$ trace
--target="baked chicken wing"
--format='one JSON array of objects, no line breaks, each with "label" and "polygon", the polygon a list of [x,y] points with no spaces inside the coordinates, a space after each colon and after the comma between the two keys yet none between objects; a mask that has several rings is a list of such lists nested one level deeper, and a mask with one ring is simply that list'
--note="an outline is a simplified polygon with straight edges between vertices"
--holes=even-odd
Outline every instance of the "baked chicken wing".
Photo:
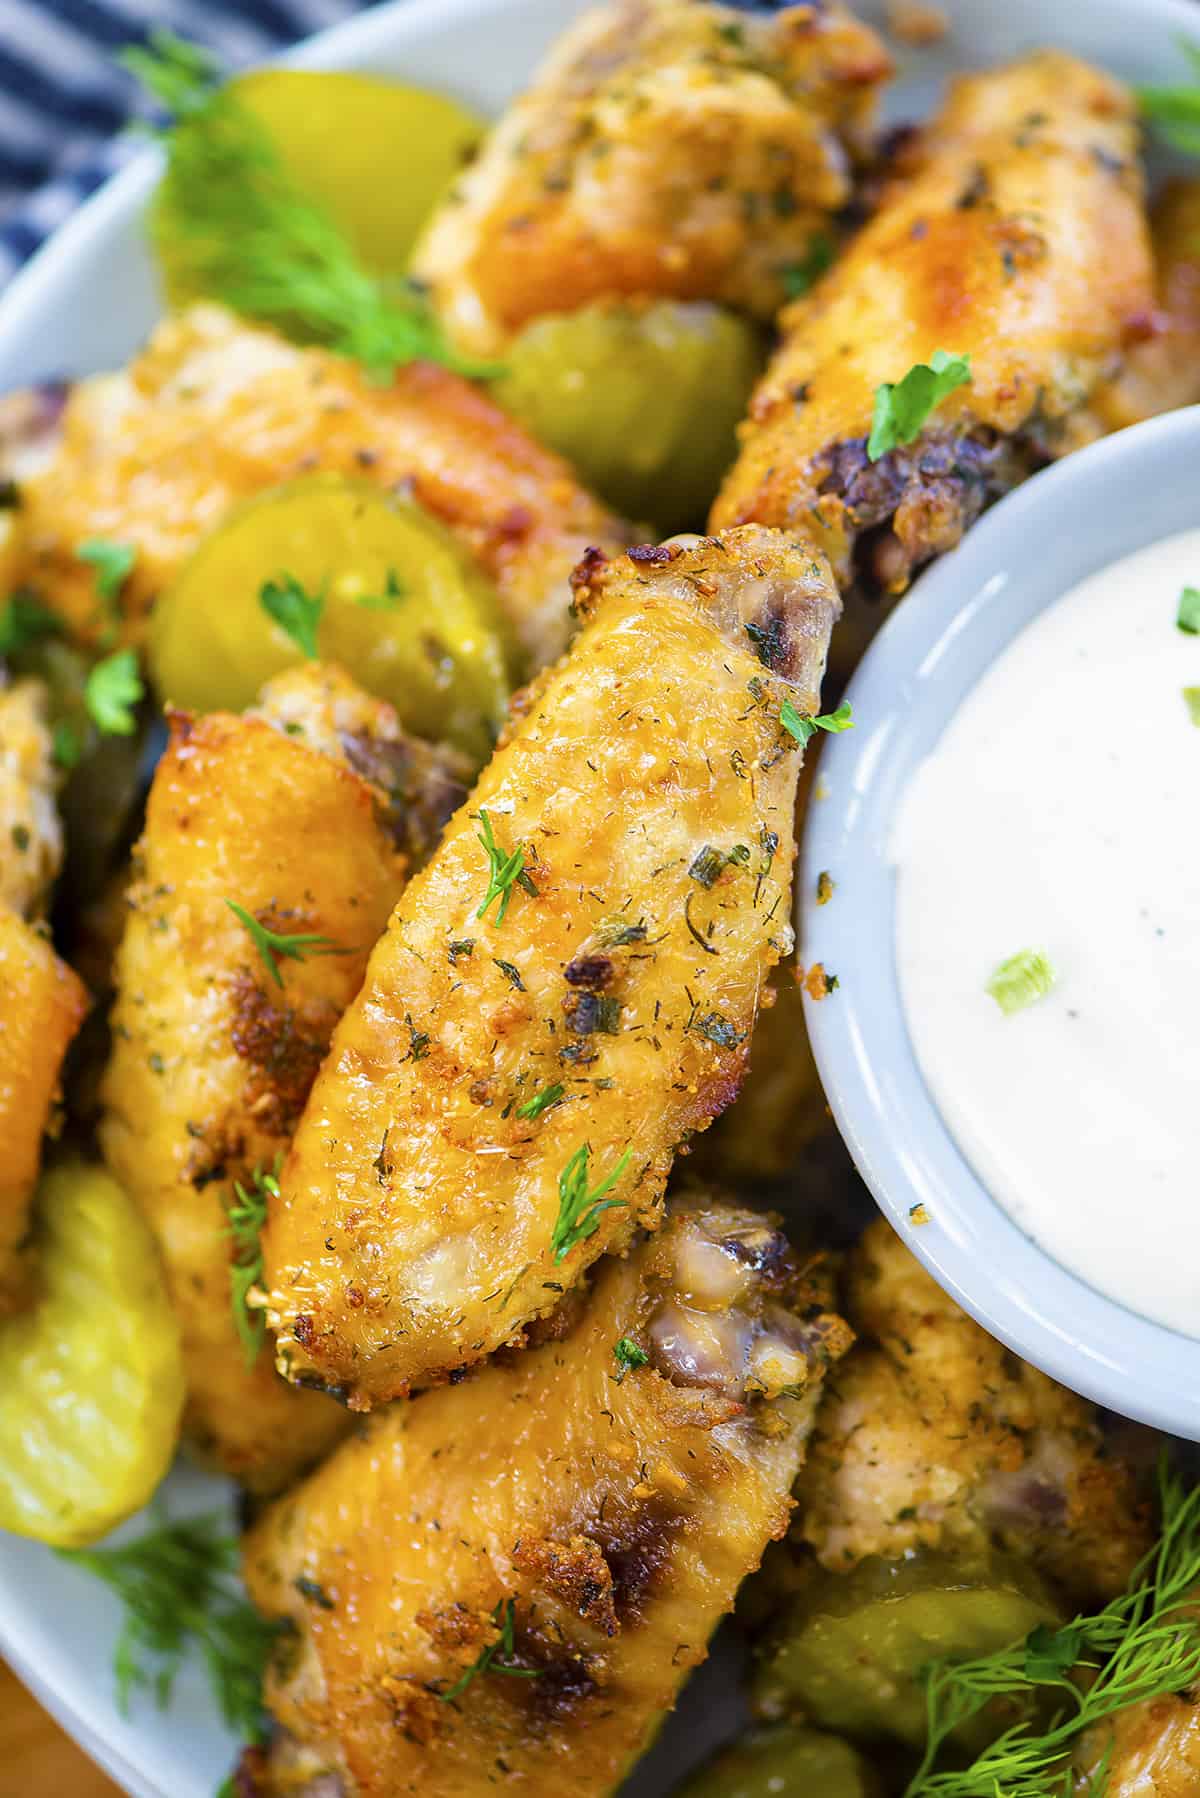
[{"label": "baked chicken wing", "polygon": [[354,1408],[368,1408],[483,1357],[554,1306],[597,1254],[623,1248],[637,1225],[655,1220],[676,1147],[728,1105],[738,1090],[765,976],[789,947],[794,798],[801,756],[781,721],[782,704],[813,712],[836,602],[824,560],[774,533],[753,529],[586,560],[577,577],[576,607],[586,621],[570,652],[524,699],[509,732],[428,866],[409,888],[372,958],[363,990],[341,1023],[281,1175],[282,1194],[263,1241],[282,1372],[338,1389]]},{"label": "baked chicken wing", "polygon": [[61,778],[53,760],[46,687],[38,680],[24,678],[5,688],[0,673],[0,903],[25,916],[35,916],[44,909],[63,858],[63,833],[56,802]]},{"label": "baked chicken wing", "polygon": [[320,350],[298,348],[213,306],[199,306],[163,324],[125,372],[80,383],[65,406],[58,452],[23,484],[17,572],[86,635],[104,621],[97,609],[93,569],[75,554],[87,539],[104,538],[133,546],[138,554],[120,596],[131,635],[137,639],[157,595],[232,504],[303,473],[326,469],[410,489],[416,499],[457,532],[493,578],[510,623],[535,667],[557,654],[566,638],[569,571],[589,544],[616,549],[629,540],[622,526],[581,488],[565,462],[538,446],[476,387],[438,366],[417,362],[398,369],[390,384],[376,384],[353,362]]},{"label": "baked chicken wing", "polygon": [[1193,1696],[1168,1695],[1129,1707],[1087,1733],[1078,1747],[1072,1765],[1075,1798],[1193,1798],[1200,1789],[1200,1702]]},{"label": "baked chicken wing", "polygon": [[1021,1361],[969,1319],[935,1283],[882,1220],[869,1228],[850,1262],[847,1313],[862,1341],[827,1389],[801,1488],[799,1530],[829,1570],[849,1569],[871,1554],[898,1560],[923,1547],[968,1557],[996,1546],[1027,1559],[1073,1601],[1085,1607],[1106,1602],[1120,1592],[1151,1540],[1150,1513],[1124,1460],[1108,1454],[1094,1407]]},{"label": "baked chicken wing", "polygon": [[850,1340],[813,1271],[798,1268],[784,1239],[765,1216],[702,1197],[674,1207],[660,1233],[608,1262],[559,1311],[545,1336],[519,1354],[502,1355],[461,1382],[387,1409],[305,1484],[269,1510],[245,1542],[244,1567],[252,1598],[267,1617],[284,1618],[296,1629],[284,1661],[268,1679],[267,1700],[283,1731],[261,1772],[262,1793],[339,1793],[342,1798],[472,1798],[505,1783],[566,1798],[601,1798],[643,1749],[770,1540],[784,1530],[824,1367]]},{"label": "baked chicken wing", "polygon": [[720,301],[769,320],[785,297],[787,271],[803,263],[852,193],[851,155],[870,121],[876,89],[891,67],[879,40],[840,4],[799,4],[757,14],[703,0],[615,0],[585,13],[554,48],[528,93],[510,107],[471,169],[461,177],[418,248],[415,265],[448,329],[463,345],[489,355],[526,322],[549,312],[570,312],[594,300],[652,296]]},{"label": "baked chicken wing", "polygon": [[1115,379],[1101,388],[1097,402],[1107,429],[1117,429],[1161,413],[1200,401],[1200,180],[1178,178],[1167,183],[1151,209],[1151,228],[1156,270],[1158,307],[1153,334],[1132,347]]},{"label": "baked chicken wing", "polygon": [[[782,343],[752,402],[740,454],[713,511],[716,530],[750,520],[800,532],[825,549],[843,588],[857,580],[874,594],[901,592],[920,565],[955,545],[982,508],[1038,466],[1104,430],[1094,400],[1133,339],[1151,328],[1154,295],[1133,96],[1110,76],[1064,54],[1047,51],[955,82],[943,109],[902,151],[878,209],[829,275],[782,315]],[[876,392],[940,351],[969,358],[970,381],[944,399],[916,436],[870,461],[866,452]]]},{"label": "baked chicken wing", "polygon": [[[343,1415],[323,1395],[296,1391],[277,1377],[268,1350],[248,1354],[231,1303],[231,1242],[227,1210],[234,1181],[251,1190],[256,1169],[268,1176],[289,1139],[337,1019],[358,988],[367,957],[402,887],[407,858],[398,839],[397,795],[412,787],[417,749],[401,736],[389,708],[363,695],[339,672],[308,667],[270,683],[258,715],[173,716],[171,744],[155,773],[118,962],[113,1054],[104,1085],[103,1149],[115,1176],[144,1212],[160,1243],[182,1332],[189,1391],[185,1431],[202,1455],[255,1490],[276,1490],[342,1433]],[[273,953],[275,977],[232,902],[260,926],[300,945]],[[449,810],[463,792],[435,765],[427,777]]]}]

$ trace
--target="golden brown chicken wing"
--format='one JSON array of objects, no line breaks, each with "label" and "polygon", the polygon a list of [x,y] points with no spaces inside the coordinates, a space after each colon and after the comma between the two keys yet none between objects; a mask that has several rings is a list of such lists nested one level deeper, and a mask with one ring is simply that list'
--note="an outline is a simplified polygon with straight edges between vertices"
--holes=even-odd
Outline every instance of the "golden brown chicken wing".
[{"label": "golden brown chicken wing", "polygon": [[[234,1181],[250,1187],[256,1167],[268,1174],[290,1137],[338,1016],[357,990],[370,951],[403,884],[406,859],[397,844],[390,772],[408,784],[414,755],[387,707],[362,695],[343,674],[310,666],[268,686],[259,715],[172,718],[172,739],[152,785],[125,935],[118,957],[113,1055],[104,1086],[103,1148],[114,1174],[143,1211],[159,1239],[183,1333],[189,1392],[186,1430],[203,1455],[257,1491],[276,1490],[342,1433],[343,1416],[325,1396],[290,1389],[274,1372],[270,1351],[248,1356],[231,1305],[231,1243],[226,1210]],[[277,951],[274,978],[255,941],[228,901],[273,933],[317,937],[309,951]]]},{"label": "golden brown chicken wing", "polygon": [[812,713],[836,602],[824,561],[775,534],[754,529],[585,561],[577,580],[577,607],[587,621],[568,655],[525,697],[520,714],[427,868],[410,887],[372,958],[364,988],[340,1026],[285,1165],[264,1249],[282,1372],[338,1388],[355,1408],[367,1408],[481,1358],[552,1307],[598,1253],[623,1247],[638,1224],[655,1220],[676,1146],[723,1109],[738,1090],[765,975],[791,944],[792,815],[800,753],[779,719],[783,702]]},{"label": "golden brown chicken wing", "polygon": [[411,489],[416,499],[456,531],[493,577],[513,629],[536,667],[559,652],[566,637],[569,571],[588,545],[617,549],[629,540],[624,528],[581,488],[565,462],[539,447],[477,388],[440,367],[418,362],[399,369],[390,385],[375,385],[356,364],[323,351],[297,348],[265,331],[248,328],[219,308],[201,305],[162,325],[125,372],[80,383],[63,413],[61,447],[46,468],[23,483],[18,573],[87,636],[105,621],[97,607],[93,568],[77,559],[77,545],[97,536],[135,547],[137,555],[120,599],[135,640],[158,593],[233,503],[303,473],[326,469]]},{"label": "golden brown chicken wing", "polygon": [[[1036,467],[1104,430],[1094,403],[1098,386],[1115,372],[1130,341],[1151,327],[1154,294],[1132,95],[1113,78],[1064,54],[1047,51],[954,83],[943,109],[903,152],[874,216],[826,278],[782,315],[783,341],[751,405],[740,454],[713,511],[716,529],[751,520],[798,531],[825,548],[843,587],[857,577],[873,592],[902,592],[915,568],[954,545],[983,507]],[[949,394],[915,437],[871,461],[866,453],[876,391],[940,351],[969,357],[970,383]]]},{"label": "golden brown chicken wing", "polygon": [[1153,334],[1130,349],[1115,380],[1100,387],[1096,403],[1107,429],[1117,429],[1172,409],[1200,402],[1200,179],[1179,179],[1168,182],[1152,207],[1151,228],[1157,279],[1158,307]]},{"label": "golden brown chicken wing", "polygon": [[39,680],[23,679],[6,688],[0,673],[0,903],[27,917],[43,911],[63,857],[63,834],[56,803],[60,777],[53,760],[46,688]]},{"label": "golden brown chicken wing", "polygon": [[285,1617],[296,1630],[285,1664],[268,1677],[267,1701],[283,1729],[260,1790],[316,1793],[328,1773],[344,1798],[471,1798],[504,1782],[566,1798],[595,1798],[611,1790],[648,1741],[769,1541],[782,1532],[824,1368],[850,1338],[811,1271],[799,1269],[781,1235],[764,1216],[703,1197],[674,1208],[661,1233],[598,1268],[591,1291],[577,1290],[535,1345],[382,1414],[298,1490],[273,1506],[246,1540],[244,1567],[252,1598],[267,1617]]},{"label": "golden brown chicken wing", "polygon": [[463,345],[489,355],[530,319],[614,297],[652,296],[721,301],[769,320],[785,297],[787,271],[804,262],[852,191],[850,156],[871,117],[876,90],[891,68],[881,42],[840,4],[799,4],[759,15],[701,0],[614,0],[586,13],[557,43],[528,93],[511,106],[473,166],[458,182],[417,251],[415,265],[450,332]]},{"label": "golden brown chicken wing", "polygon": [[36,1292],[34,1273],[22,1251],[41,1160],[42,1142],[53,1112],[63,1058],[87,1011],[87,992],[72,970],[56,956],[48,940],[6,904],[0,902],[0,1316],[18,1308]]},{"label": "golden brown chicken wing", "polygon": [[1090,1731],[1081,1742],[1072,1763],[1077,1798],[1193,1798],[1200,1789],[1200,1702],[1195,1697],[1165,1696],[1121,1710],[1112,1719]]},{"label": "golden brown chicken wing", "polygon": [[1108,1455],[1094,1407],[1021,1361],[969,1319],[934,1282],[884,1222],[872,1224],[850,1262],[847,1313],[863,1340],[828,1387],[801,1487],[798,1530],[826,1568],[848,1569],[870,1554],[897,1560],[922,1547],[970,1556],[995,1546],[1028,1559],[1076,1603],[1104,1603],[1122,1589],[1151,1539],[1150,1516],[1126,1462]]}]

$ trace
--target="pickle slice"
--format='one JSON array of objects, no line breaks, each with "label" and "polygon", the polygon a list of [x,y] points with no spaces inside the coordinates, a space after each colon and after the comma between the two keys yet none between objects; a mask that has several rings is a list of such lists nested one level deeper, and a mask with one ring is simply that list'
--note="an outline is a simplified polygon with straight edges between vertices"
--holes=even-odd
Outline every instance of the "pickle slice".
[{"label": "pickle slice", "polygon": [[[919,1748],[926,1734],[926,1703],[919,1673],[930,1662],[944,1658],[966,1659],[988,1654],[1022,1640],[1037,1623],[1061,1624],[1062,1617],[1034,1574],[1022,1564],[1000,1555],[966,1565],[932,1552],[895,1563],[872,1557],[847,1574],[815,1572],[773,1631],[754,1681],[752,1701],[758,1715],[772,1719],[800,1714],[818,1726],[862,1737],[890,1736]],[[995,1718],[977,1718],[961,1744],[977,1752],[998,1731]]]},{"label": "pickle slice", "polygon": [[[265,128],[289,176],[305,195],[320,204],[339,226],[365,267],[378,276],[398,276],[406,270],[416,239],[453,180],[481,140],[486,126],[475,115],[445,95],[368,75],[273,68],[250,72],[233,80],[230,90]],[[170,181],[161,188],[152,213],[152,233],[170,303],[177,308],[204,296],[192,278],[189,248],[195,229],[172,214]]]},{"label": "pickle slice", "polygon": [[321,659],[338,662],[370,692],[393,703],[406,727],[421,737],[452,742],[480,760],[487,757],[504,715],[508,692],[506,657],[499,614],[490,585],[447,530],[415,503],[336,474],[320,474],[263,493],[232,513],[196,550],[153,612],[148,653],[152,677],[163,700],[193,711],[240,710],[252,704],[265,680],[304,661],[304,650],[263,607],[263,586],[291,580],[324,602],[315,638]]},{"label": "pickle slice", "polygon": [[731,1747],[721,1752],[680,1789],[677,1798],[878,1798],[882,1788],[865,1761],[852,1746],[837,1737],[804,1728],[784,1725],[752,1732]]},{"label": "pickle slice", "polygon": [[650,521],[661,535],[701,525],[736,450],[736,431],[762,363],[761,341],[751,324],[718,306],[663,301],[643,306],[595,304],[570,314],[546,316],[527,326],[504,350],[505,371],[493,384],[494,397],[542,442],[565,456],[594,491],[625,515]]},{"label": "pickle slice", "polygon": [[101,1168],[72,1161],[46,1174],[39,1189],[37,1238],[41,1297],[34,1308],[0,1324],[0,1528],[62,1547],[93,1542],[146,1503],[166,1472],[176,1445],[185,1390],[178,1329],[168,1298],[155,1246],[144,1223],[115,1181]]}]

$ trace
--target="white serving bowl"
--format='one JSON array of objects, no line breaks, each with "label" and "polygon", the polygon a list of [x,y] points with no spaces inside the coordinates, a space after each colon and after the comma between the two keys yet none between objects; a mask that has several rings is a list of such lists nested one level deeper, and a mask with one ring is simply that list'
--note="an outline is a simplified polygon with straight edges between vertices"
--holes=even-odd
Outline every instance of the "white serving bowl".
[{"label": "white serving bowl", "polygon": [[[1029,1238],[987,1191],[950,1132],[922,1077],[905,1021],[896,957],[896,879],[889,855],[893,823],[908,784],[968,693],[1023,627],[1089,575],[1160,539],[1200,525],[1200,409],[1197,405],[1118,433],[1036,475],[990,511],[953,552],[923,575],[874,640],[847,689],[857,728],[829,741],[821,761],[824,796],[809,807],[799,890],[801,956],[836,973],[840,985],[826,1000],[805,1003],[813,1049],[831,1107],[858,1168],[893,1225],[941,1284],[996,1337],[1062,1383],[1116,1412],[1200,1441],[1200,1342],[1147,1319],[1090,1286]],[[818,907],[814,891],[822,869],[835,878],[835,898]],[[923,1204],[929,1220],[914,1225],[908,1213]]]},{"label": "white serving bowl", "polygon": [[[66,1728],[134,1798],[211,1798],[239,1747],[218,1719],[199,1669],[187,1667],[167,1713],[138,1702],[129,1720],[119,1716],[112,1697],[111,1654],[121,1619],[118,1604],[95,1580],[34,1545],[0,1534],[0,1650]],[[69,220],[0,298],[0,390],[42,378],[83,375],[120,363],[134,351],[160,314],[160,299],[142,237],[142,215],[161,163],[150,149]],[[307,43],[285,60],[303,66],[390,74],[446,90],[486,112],[494,112],[525,83],[538,56],[586,0],[401,0],[375,8]],[[901,52],[901,75],[885,102],[889,120],[917,117],[928,111],[946,75],[1050,42],[1096,59],[1132,81],[1172,80],[1181,73],[1177,41],[1200,24],[1189,0],[945,0],[952,31],[932,50]],[[738,1704],[719,1665],[704,1668],[629,1788],[629,1798],[660,1798],[727,1728]],[[172,1508],[228,1508],[230,1493],[226,1483],[177,1471],[167,1489]],[[859,13],[881,24],[884,0],[864,0]]]}]

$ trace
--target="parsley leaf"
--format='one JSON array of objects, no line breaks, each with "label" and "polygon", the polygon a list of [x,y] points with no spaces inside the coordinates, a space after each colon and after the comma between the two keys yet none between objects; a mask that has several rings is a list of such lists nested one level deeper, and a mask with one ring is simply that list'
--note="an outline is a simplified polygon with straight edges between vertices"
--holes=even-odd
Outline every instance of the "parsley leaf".
[{"label": "parsley leaf", "polygon": [[63,626],[58,616],[33,595],[19,591],[11,595],[0,608],[0,656],[9,656],[44,638],[60,634]]},{"label": "parsley leaf", "polygon": [[367,271],[333,217],[294,182],[263,123],[219,79],[218,67],[203,51],[165,31],[151,31],[147,46],[128,49],[120,60],[174,119],[163,133],[168,162],[153,216],[154,236],[168,255],[175,279],[186,291],[216,300],[240,315],[303,342],[320,344],[361,362],[374,379],[388,380],[397,366],[422,357],[469,374],[495,374],[495,367],[459,356],[450,347],[422,292],[411,283],[378,280]]},{"label": "parsley leaf", "polygon": [[840,733],[855,726],[850,705],[845,701],[831,714],[816,716],[801,714],[790,699],[784,701],[780,713],[780,724],[803,746],[819,730],[834,734]]},{"label": "parsley leaf", "polygon": [[867,458],[873,462],[898,446],[909,444],[916,439],[930,416],[944,398],[961,386],[971,384],[969,357],[936,350],[927,364],[915,364],[898,383],[885,383],[876,389],[872,424],[867,446]]},{"label": "parsley leaf", "polygon": [[395,610],[407,593],[407,587],[398,577],[394,568],[389,567],[386,578],[384,591],[380,594],[363,593],[356,596],[355,602],[362,607],[370,610],[387,611]]},{"label": "parsley leaf", "polygon": [[86,678],[84,696],[87,712],[102,733],[127,736],[133,734],[136,727],[134,709],[144,696],[145,689],[140,677],[136,652],[127,648],[115,652],[92,667]]},{"label": "parsley leaf", "polygon": [[511,1663],[515,1648],[515,1599],[509,1598],[498,1602],[492,1613],[492,1619],[499,1631],[498,1639],[483,1650],[477,1659],[448,1690],[437,1695],[442,1702],[450,1702],[461,1694],[479,1675],[490,1672],[519,1677],[536,1678],[539,1674],[539,1669],[519,1667]]},{"label": "parsley leaf", "polygon": [[626,1371],[639,1369],[649,1364],[650,1357],[647,1352],[628,1336],[621,1336],[614,1345],[614,1356],[623,1370],[619,1378],[623,1378]]},{"label": "parsley leaf", "polygon": [[1045,996],[1055,984],[1056,974],[1048,959],[1038,951],[1027,949],[1020,951],[997,966],[987,983],[986,990],[996,1001],[1005,1015],[1013,1015]]},{"label": "parsley leaf", "polygon": [[558,1102],[563,1097],[565,1090],[563,1084],[555,1083],[544,1088],[516,1109],[515,1116],[519,1119],[530,1121],[535,1119]]},{"label": "parsley leaf", "polygon": [[306,657],[313,660],[319,659],[317,632],[324,605],[324,595],[310,595],[294,576],[283,572],[276,580],[268,580],[260,587],[259,602],[264,612],[281,627]]},{"label": "parsley leaf", "polygon": [[628,1201],[607,1197],[630,1162],[633,1150],[627,1148],[607,1176],[593,1190],[588,1187],[588,1166],[591,1150],[585,1142],[569,1160],[559,1177],[559,1215],[550,1241],[556,1263],[560,1262],[583,1241],[598,1231],[600,1216],[607,1209],[625,1207]]},{"label": "parsley leaf", "polygon": [[278,986],[283,987],[284,982],[276,957],[302,961],[313,955],[348,954],[352,950],[335,945],[329,937],[315,933],[280,934],[271,930],[239,904],[226,899],[225,903],[248,932],[268,973]]},{"label": "parsley leaf", "polygon": [[823,233],[819,233],[810,239],[804,259],[798,263],[789,265],[781,270],[784,293],[789,300],[804,296],[832,265],[835,257],[835,246],[831,237]]},{"label": "parsley leaf", "polygon": [[526,871],[524,850],[519,846],[506,856],[496,843],[491,823],[487,811],[481,808],[478,815],[482,829],[476,836],[489,860],[489,883],[485,898],[474,915],[481,920],[495,899],[500,901],[496,915],[492,922],[495,929],[504,923],[514,884],[520,884],[525,891],[536,896],[537,888]]},{"label": "parsley leaf", "polygon": [[248,1186],[234,1182],[234,1198],[226,1207],[229,1234],[234,1245],[230,1269],[231,1297],[234,1322],[243,1346],[247,1367],[253,1367],[265,1343],[266,1329],[264,1311],[247,1306],[248,1296],[253,1289],[261,1287],[264,1277],[264,1263],[261,1245],[261,1232],[267,1220],[269,1199],[279,1197],[278,1171],[279,1159],[270,1173],[256,1166]]},{"label": "parsley leaf", "polygon": [[150,1691],[160,1709],[166,1708],[190,1644],[200,1649],[221,1714],[232,1731],[254,1742],[266,1740],[268,1724],[261,1697],[263,1674],[280,1626],[262,1620],[235,1585],[240,1545],[215,1516],[200,1516],[175,1520],[117,1547],[57,1550],[60,1558],[94,1574],[116,1593],[126,1610],[114,1657],[118,1708],[126,1715],[134,1691]]},{"label": "parsley leaf", "polygon": [[1200,157],[1200,47],[1181,39],[1180,46],[1192,66],[1194,78],[1191,83],[1146,86],[1137,90],[1142,112],[1157,128],[1160,135],[1173,147],[1187,154]]},{"label": "parsley leaf", "polygon": [[1189,586],[1182,589],[1179,598],[1176,620],[1177,629],[1187,634],[1200,634],[1200,589]]},{"label": "parsley leaf", "polygon": [[117,599],[136,562],[137,550],[133,544],[99,538],[91,538],[79,544],[75,553],[77,558],[94,566],[96,591],[103,600],[111,602]]}]

